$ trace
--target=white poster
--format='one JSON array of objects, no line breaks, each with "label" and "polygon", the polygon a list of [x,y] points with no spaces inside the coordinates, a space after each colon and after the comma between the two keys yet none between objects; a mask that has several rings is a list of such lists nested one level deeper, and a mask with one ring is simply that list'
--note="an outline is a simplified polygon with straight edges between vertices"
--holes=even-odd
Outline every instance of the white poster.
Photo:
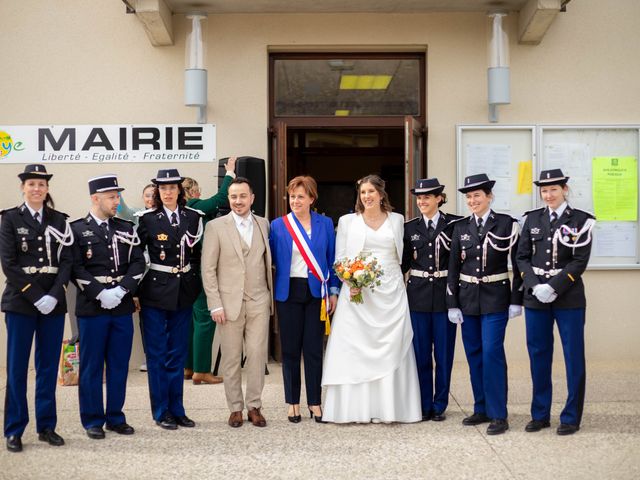
[{"label": "white poster", "polygon": [[634,222],[598,222],[593,229],[594,235],[593,255],[597,257],[637,257],[637,224]]},{"label": "white poster", "polygon": [[496,181],[495,185],[492,190],[494,195],[494,199],[491,206],[495,210],[501,212],[509,212],[511,208],[512,174],[511,170],[512,160],[512,149],[511,145],[505,144],[466,144],[466,166],[467,176],[483,173],[487,174],[489,178]]},{"label": "white poster", "polygon": [[216,126],[211,124],[166,125],[104,125],[0,126],[0,164],[19,163],[109,163],[164,162],[210,162],[216,159]]}]

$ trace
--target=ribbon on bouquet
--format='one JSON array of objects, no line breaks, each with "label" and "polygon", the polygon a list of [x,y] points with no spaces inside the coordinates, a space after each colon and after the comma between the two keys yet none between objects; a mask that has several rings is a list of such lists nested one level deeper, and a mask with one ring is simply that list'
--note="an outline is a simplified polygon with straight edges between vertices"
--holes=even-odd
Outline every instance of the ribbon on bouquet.
[{"label": "ribbon on bouquet", "polygon": [[283,222],[293,241],[296,245],[302,257],[313,276],[321,282],[321,295],[322,299],[320,317],[320,321],[325,321],[325,334],[329,336],[330,332],[329,310],[330,308],[328,283],[329,277],[329,272],[325,275],[322,270],[310,247],[308,237],[302,232],[302,228],[297,219],[291,212],[283,218]]}]

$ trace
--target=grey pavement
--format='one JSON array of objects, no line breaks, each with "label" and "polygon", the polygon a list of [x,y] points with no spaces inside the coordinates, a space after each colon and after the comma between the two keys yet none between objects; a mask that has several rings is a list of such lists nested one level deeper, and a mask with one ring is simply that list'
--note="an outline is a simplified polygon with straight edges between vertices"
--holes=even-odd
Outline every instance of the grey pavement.
[{"label": "grey pavement", "polygon": [[[125,437],[108,431],[106,440],[89,440],[79,423],[77,387],[58,387],[58,431],[66,440],[66,446],[56,448],[38,441],[33,420],[23,435],[24,451],[16,455],[0,448],[0,479],[180,479],[203,478],[226,479],[471,479],[640,479],[640,365],[594,363],[588,365],[587,397],[582,429],[574,436],[560,437],[554,433],[565,394],[563,366],[559,361],[554,370],[554,398],[552,428],[536,433],[525,433],[531,390],[527,364],[509,365],[509,392],[510,430],[504,435],[490,437],[485,434],[486,426],[463,427],[460,420],[472,411],[472,398],[466,363],[457,361],[454,370],[447,420],[441,423],[332,425],[315,423],[307,417],[298,425],[287,422],[283,394],[280,364],[270,363],[263,399],[267,428],[257,428],[246,422],[241,428],[233,429],[227,425],[228,413],[222,385],[195,385],[185,381],[185,403],[188,415],[198,423],[196,428],[165,431],[154,425],[150,413],[146,374],[130,371],[125,411],[128,422],[136,428],[136,435]],[[30,373],[29,385],[30,414],[33,419],[34,372]],[[3,396],[7,373],[3,371],[0,375]]]}]

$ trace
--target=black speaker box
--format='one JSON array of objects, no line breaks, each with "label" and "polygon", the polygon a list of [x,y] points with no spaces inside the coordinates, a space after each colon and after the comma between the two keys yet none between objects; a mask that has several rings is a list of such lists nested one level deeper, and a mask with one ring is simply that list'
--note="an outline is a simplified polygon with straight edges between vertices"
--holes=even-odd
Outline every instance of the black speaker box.
[{"label": "black speaker box", "polygon": [[[255,197],[252,210],[256,215],[264,217],[266,212],[266,169],[264,159],[246,156],[237,157],[235,172],[237,177],[245,177],[250,181]],[[224,165],[228,162],[228,157],[219,159],[218,184],[219,189],[226,172]],[[230,209],[227,201],[227,203],[219,209],[219,215],[223,215],[229,213]]]}]

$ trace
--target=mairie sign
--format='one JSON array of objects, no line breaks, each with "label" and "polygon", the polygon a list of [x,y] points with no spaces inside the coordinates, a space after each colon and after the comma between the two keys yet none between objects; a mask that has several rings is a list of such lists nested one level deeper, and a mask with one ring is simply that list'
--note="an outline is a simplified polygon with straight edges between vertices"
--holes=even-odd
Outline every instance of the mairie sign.
[{"label": "mairie sign", "polygon": [[0,164],[19,163],[102,163],[165,162],[210,162],[216,159],[216,125],[187,124],[189,125],[64,125],[46,126],[0,125]]}]

